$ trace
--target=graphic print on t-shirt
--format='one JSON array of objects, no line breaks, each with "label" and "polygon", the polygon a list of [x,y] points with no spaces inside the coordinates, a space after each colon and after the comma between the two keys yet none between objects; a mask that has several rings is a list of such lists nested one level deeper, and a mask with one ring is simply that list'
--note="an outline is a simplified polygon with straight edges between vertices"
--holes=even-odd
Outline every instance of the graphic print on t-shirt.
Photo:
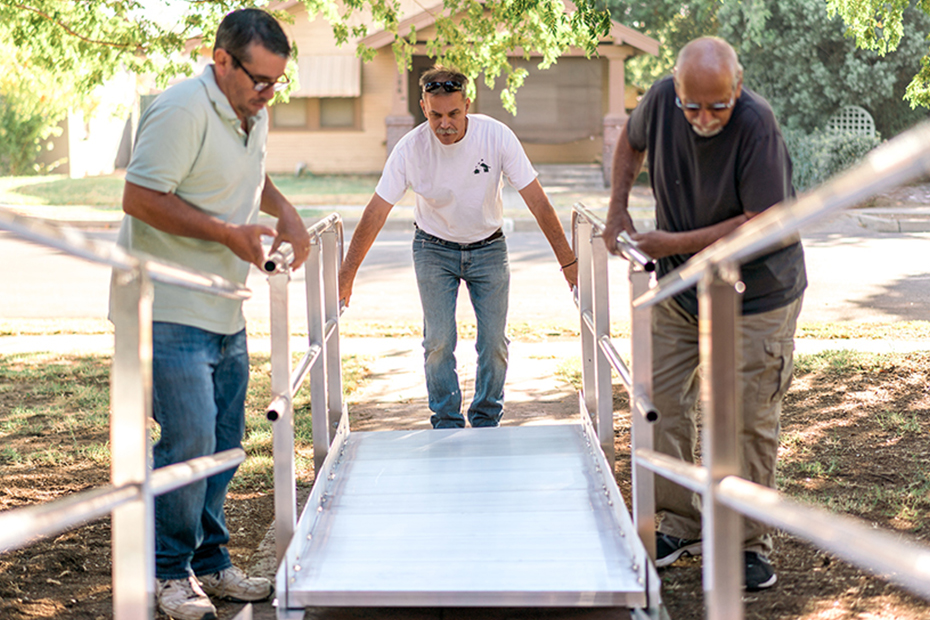
[{"label": "graphic print on t-shirt", "polygon": [[490,171],[490,167],[487,165],[483,159],[481,159],[476,166],[474,170],[474,174],[480,174],[482,171],[486,173]]}]

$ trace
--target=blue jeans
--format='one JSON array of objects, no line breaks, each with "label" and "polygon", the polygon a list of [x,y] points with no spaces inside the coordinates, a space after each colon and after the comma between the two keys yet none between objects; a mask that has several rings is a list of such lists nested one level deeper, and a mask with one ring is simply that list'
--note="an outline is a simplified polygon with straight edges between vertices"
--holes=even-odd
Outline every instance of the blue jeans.
[{"label": "blue jeans", "polygon": [[477,367],[474,396],[466,414],[472,427],[492,427],[498,425],[503,411],[504,385],[508,359],[508,341],[506,333],[510,275],[506,242],[503,236],[465,246],[440,239],[417,229],[413,244],[413,258],[424,317],[424,346],[425,372],[433,428],[461,428],[466,425],[462,412],[462,398],[454,353],[457,339],[457,330],[455,318],[458,291],[462,280],[466,283],[477,320]]},{"label": "blue jeans", "polygon": [[[195,327],[155,321],[153,328],[153,414],[161,429],[161,436],[153,451],[155,468],[241,446],[244,430],[244,405],[248,381],[249,365],[245,330],[233,335],[216,334]],[[229,539],[223,508],[227,487],[235,472],[234,468],[157,497],[155,502],[156,546],[156,576],[160,579],[184,579],[192,572],[197,575],[214,573],[232,566],[225,546]]]}]

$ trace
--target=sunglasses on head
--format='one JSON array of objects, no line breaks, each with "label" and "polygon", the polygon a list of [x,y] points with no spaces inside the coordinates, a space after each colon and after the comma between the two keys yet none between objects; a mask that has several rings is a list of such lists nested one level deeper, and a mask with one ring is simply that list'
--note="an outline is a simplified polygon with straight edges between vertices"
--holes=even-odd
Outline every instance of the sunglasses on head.
[{"label": "sunglasses on head", "polygon": [[431,93],[436,91],[440,88],[443,88],[445,92],[450,93],[464,90],[461,82],[449,80],[450,81],[432,81],[424,83],[424,92]]}]

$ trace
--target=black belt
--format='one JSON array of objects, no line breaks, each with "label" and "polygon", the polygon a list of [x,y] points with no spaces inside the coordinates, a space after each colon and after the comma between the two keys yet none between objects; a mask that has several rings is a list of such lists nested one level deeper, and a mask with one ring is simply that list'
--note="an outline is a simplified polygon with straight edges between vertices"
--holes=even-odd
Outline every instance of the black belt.
[{"label": "black belt", "polygon": [[466,251],[476,249],[504,236],[502,229],[498,229],[489,236],[484,239],[474,242],[465,244],[449,241],[435,236],[422,230],[415,223],[415,228],[421,235],[425,236],[428,241],[462,251]]}]

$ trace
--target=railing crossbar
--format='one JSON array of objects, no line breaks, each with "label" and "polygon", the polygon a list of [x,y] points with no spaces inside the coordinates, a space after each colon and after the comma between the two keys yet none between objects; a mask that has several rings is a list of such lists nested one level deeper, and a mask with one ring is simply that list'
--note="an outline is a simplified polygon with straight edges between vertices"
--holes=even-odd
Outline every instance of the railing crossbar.
[{"label": "railing crossbar", "polygon": [[[930,549],[915,545],[895,535],[875,528],[855,518],[799,503],[782,495],[777,491],[735,476],[726,476],[717,485],[717,498],[723,504],[751,518],[791,533],[883,578],[896,583],[925,598],[930,598]],[[673,457],[653,451],[639,449],[633,456],[638,464],[692,491],[704,494],[710,478],[703,467],[686,463]]]},{"label": "railing crossbar", "polygon": [[[617,248],[626,259],[640,266],[647,272],[653,272],[655,268],[655,261],[640,250],[628,234],[624,232],[619,235],[617,241]],[[581,203],[573,204],[572,220],[572,230],[576,229],[576,220],[580,216],[591,223],[596,235],[602,235],[605,227],[605,222]],[[576,254],[578,254],[577,248],[573,248]]]},{"label": "railing crossbar", "polygon": [[0,227],[30,241],[62,251],[73,256],[125,272],[143,268],[147,271],[152,281],[217,295],[222,297],[242,300],[250,298],[251,292],[246,288],[214,275],[202,273],[150,259],[142,260],[128,253],[118,246],[93,240],[73,228],[54,225],[44,221],[19,215],[0,206]]},{"label": "railing crossbar", "polygon": [[150,479],[150,487],[153,494],[157,496],[175,490],[193,482],[206,478],[231,468],[243,462],[246,455],[244,450],[239,447],[162,467],[152,471]]},{"label": "railing crossbar", "polygon": [[0,553],[14,550],[32,544],[37,538],[56,535],[77,526],[110,514],[114,509],[140,496],[140,485],[129,484],[120,486],[107,485],[41,504],[13,509],[0,514]]},{"label": "railing crossbar", "polygon": [[313,343],[308,349],[292,373],[291,378],[291,385],[292,393],[296,393],[302,385],[312,365],[316,363],[322,351],[322,346],[317,343]]},{"label": "railing crossbar", "polygon": [[780,495],[777,491],[734,476],[729,476],[720,481],[718,488],[718,500],[749,517],[782,529],[807,540],[873,573],[898,584],[925,598],[930,598],[930,548],[907,541],[900,537],[882,530],[878,530],[856,518],[805,505]]}]

